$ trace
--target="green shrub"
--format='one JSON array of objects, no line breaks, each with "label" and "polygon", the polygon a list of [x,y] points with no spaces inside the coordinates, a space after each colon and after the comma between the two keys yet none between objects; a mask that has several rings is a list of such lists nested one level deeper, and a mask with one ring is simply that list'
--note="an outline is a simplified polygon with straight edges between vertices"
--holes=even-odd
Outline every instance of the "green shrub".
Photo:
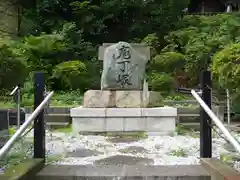
[{"label": "green shrub", "polygon": [[[173,51],[181,53],[184,55],[186,61],[185,66],[185,71],[189,78],[187,86],[196,86],[199,82],[199,75],[202,69],[210,68],[210,63],[212,59],[212,55],[216,52],[220,51],[224,48],[229,44],[237,42],[238,44],[240,41],[240,33],[239,29],[240,23],[240,13],[224,13],[214,16],[198,16],[194,15],[188,16],[184,16],[183,19],[179,21],[178,25],[179,25],[178,29],[169,33],[165,38],[167,42],[167,46],[162,50],[165,52]],[[216,84],[214,84],[214,88],[217,89]]]},{"label": "green shrub", "polygon": [[64,107],[68,106],[72,107],[81,105],[83,100],[82,92],[74,90],[76,91],[60,91],[56,92],[51,101],[51,106],[60,107],[64,106]]},{"label": "green shrub", "polygon": [[213,58],[212,69],[215,76],[221,86],[233,90],[233,92],[240,92],[240,44],[232,44],[215,54]]},{"label": "green shrub", "polygon": [[149,46],[150,46],[151,50],[151,56],[155,56],[160,49],[161,44],[160,43],[159,39],[155,33],[151,34],[150,34],[143,39],[141,43],[145,44]]},{"label": "green shrub", "polygon": [[25,93],[28,94],[33,94],[34,92],[34,82],[33,73],[31,73],[25,81],[21,89],[21,91],[24,95]]},{"label": "green shrub", "polygon": [[88,77],[86,65],[82,62],[77,60],[73,61],[70,61],[61,63],[56,66],[55,67],[53,70],[52,80],[54,81],[54,85],[55,87],[58,86],[58,89],[67,90],[71,90],[78,89],[83,90],[85,89]]},{"label": "green shrub", "polygon": [[29,67],[31,71],[45,71],[47,75],[48,74],[51,74],[52,68],[63,61],[63,57],[62,52],[66,51],[66,43],[64,40],[64,36],[60,34],[56,33],[51,33],[53,34],[43,34],[39,36],[29,36],[24,39],[21,46],[19,47],[21,55],[27,62]]},{"label": "green shrub", "polygon": [[175,82],[173,77],[169,74],[163,73],[152,73],[150,76],[149,81],[149,85],[151,89],[151,90],[156,91],[166,91],[168,92],[173,90],[175,86]]},{"label": "green shrub", "polygon": [[166,53],[162,53],[154,57],[153,61],[151,63],[151,69],[155,70],[159,72],[168,72],[166,73],[176,72],[177,69],[181,69],[183,68],[185,64],[184,55],[180,54],[182,53],[172,52],[164,52]]},{"label": "green shrub", "polygon": [[4,41],[0,41],[0,89],[8,89],[18,84],[22,84],[28,74],[28,70],[26,65],[24,61],[16,54],[13,46],[9,43]]}]

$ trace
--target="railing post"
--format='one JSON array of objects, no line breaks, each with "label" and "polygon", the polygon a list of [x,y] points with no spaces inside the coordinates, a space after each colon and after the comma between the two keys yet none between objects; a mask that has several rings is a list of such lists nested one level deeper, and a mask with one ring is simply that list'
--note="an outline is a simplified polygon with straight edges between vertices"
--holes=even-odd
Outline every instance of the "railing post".
[{"label": "railing post", "polygon": [[[42,110],[39,114],[34,120],[34,158],[43,158],[45,162],[45,129],[44,114],[44,110]],[[36,72],[38,73],[35,73],[35,77],[34,104],[34,109],[36,109],[41,103],[44,99],[44,74],[40,72]]]},{"label": "railing post", "polygon": [[20,117],[21,110],[21,106],[20,108],[21,102],[21,92],[20,85],[18,85],[17,94],[17,128],[19,129],[21,125],[21,115]]},{"label": "railing post", "polygon": [[[201,108],[200,113],[200,157],[203,158],[211,158],[212,154],[212,140],[211,123],[211,119],[208,115],[203,108]],[[212,86],[212,79],[211,72],[209,71],[203,71],[201,74],[200,84],[201,86],[202,94],[202,98],[203,100],[210,109],[211,109],[212,99],[212,94],[211,90]]]}]

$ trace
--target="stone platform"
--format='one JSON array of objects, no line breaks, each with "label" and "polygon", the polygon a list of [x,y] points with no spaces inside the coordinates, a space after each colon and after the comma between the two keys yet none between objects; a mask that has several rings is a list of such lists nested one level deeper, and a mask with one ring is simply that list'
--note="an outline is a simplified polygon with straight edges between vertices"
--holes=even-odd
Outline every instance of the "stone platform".
[{"label": "stone platform", "polygon": [[84,102],[83,106],[85,107],[98,108],[110,108],[114,107],[121,108],[131,108],[138,107],[136,108],[145,107],[157,107],[159,106],[162,99],[161,96],[160,92],[158,92],[150,91],[146,93],[140,90],[88,90],[84,95]]},{"label": "stone platform", "polygon": [[90,108],[79,107],[71,109],[70,114],[72,118],[72,127],[74,133],[85,132],[120,132],[127,131],[125,132],[138,131],[144,131],[156,133],[160,132],[169,133],[175,131],[175,126],[177,115],[177,109],[170,107],[148,108]]}]

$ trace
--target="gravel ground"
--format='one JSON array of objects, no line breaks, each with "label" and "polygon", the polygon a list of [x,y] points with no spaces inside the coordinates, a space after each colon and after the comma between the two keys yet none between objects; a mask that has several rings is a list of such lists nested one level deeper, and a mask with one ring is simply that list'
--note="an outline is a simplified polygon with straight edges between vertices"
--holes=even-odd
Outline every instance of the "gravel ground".
[{"label": "gravel ground", "polygon": [[[149,136],[144,139],[134,138],[117,138],[102,136],[83,135],[73,136],[71,133],[55,132],[47,132],[46,137],[47,163],[51,164],[72,165],[84,165],[88,164],[105,165],[128,164],[126,165],[140,164],[163,165],[190,165],[199,164],[199,152],[200,142],[198,136],[188,135],[175,135]],[[237,156],[233,151],[233,147],[226,147],[226,141],[219,137],[213,137],[213,157],[219,158],[224,154]],[[29,143],[25,145],[26,150],[30,146],[29,157],[32,157],[32,148],[31,150],[33,133],[29,133],[23,141]],[[238,170],[240,170],[240,158],[238,154],[236,159],[230,158],[231,164],[233,166]],[[20,150],[22,146],[19,145],[14,151],[16,150],[15,155]],[[240,141],[240,135],[239,139],[235,133],[235,135]]]},{"label": "gravel ground", "polygon": [[[144,139],[130,141],[114,142],[110,138],[102,136],[86,136],[80,135],[75,137],[68,133],[53,132],[51,139],[49,134],[47,135],[46,148],[48,151],[48,156],[61,154],[63,155],[51,163],[56,164],[96,164],[100,163],[111,164],[140,164],[167,165],[180,165],[199,164],[199,146],[200,148],[199,138],[188,136],[182,136],[178,135],[174,136],[150,136]],[[221,154],[226,154],[231,153],[223,146],[227,142],[221,138],[213,138],[213,156],[219,159]],[[235,168],[240,169],[240,162],[233,162]]]}]

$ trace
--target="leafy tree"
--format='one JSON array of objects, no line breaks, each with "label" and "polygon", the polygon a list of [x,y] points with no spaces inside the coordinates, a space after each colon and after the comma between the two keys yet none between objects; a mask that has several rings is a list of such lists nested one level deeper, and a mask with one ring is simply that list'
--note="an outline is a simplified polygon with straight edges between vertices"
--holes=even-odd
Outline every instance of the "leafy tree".
[{"label": "leafy tree", "polygon": [[235,92],[239,93],[240,91],[240,58],[239,60],[240,54],[240,44],[232,44],[227,46],[227,47],[215,54],[213,58],[212,69],[216,78],[221,86],[227,88],[228,88],[233,91],[231,92]]},{"label": "leafy tree", "polygon": [[132,41],[131,40],[136,38],[141,39],[152,33],[157,33],[158,35],[162,35],[169,31],[179,19],[183,13],[183,9],[187,7],[188,0],[179,1],[175,0],[157,1],[159,0],[124,0],[120,1],[116,0],[100,0],[96,1],[88,0],[83,1],[65,0],[55,0],[51,1],[47,0],[37,1],[36,9],[27,10],[25,14],[28,19],[32,19],[36,24],[33,28],[33,32],[42,32],[50,33],[54,29],[58,28],[66,22],[74,22],[79,30],[83,32],[84,38],[94,44],[99,44],[103,42]]},{"label": "leafy tree", "polygon": [[161,51],[166,52],[173,51],[182,53],[184,56],[186,61],[185,65],[185,69],[187,73],[190,78],[189,83],[190,86],[197,85],[199,80],[198,79],[201,70],[204,69],[210,68],[213,54],[221,50],[227,45],[233,42],[239,42],[240,32],[239,28],[240,24],[240,13],[235,13],[233,14],[222,14],[214,16],[185,16],[181,22],[179,22],[179,29],[170,33],[166,36],[167,46]]},{"label": "leafy tree", "polygon": [[22,44],[20,48],[22,55],[26,61],[31,71],[43,70],[44,71],[51,74],[52,67],[62,61],[63,60],[59,58],[59,54],[62,51],[66,50],[66,44],[64,41],[64,37],[59,34],[43,34],[39,36],[29,36],[24,39]]},{"label": "leafy tree", "polygon": [[160,53],[161,49],[161,44],[159,38],[156,34],[157,33],[152,33],[154,34],[148,34],[145,38],[144,36],[143,40],[140,42],[147,45],[151,48],[151,58],[152,58],[158,54],[159,51]]},{"label": "leafy tree", "polygon": [[179,80],[178,76],[179,76],[182,69],[184,68],[185,62],[184,56],[180,53],[174,52],[165,52],[158,55],[157,55],[150,61],[149,70],[148,75],[149,73],[150,88],[151,86],[152,90],[156,90],[170,92],[175,89],[175,88],[177,84],[176,84]]},{"label": "leafy tree", "polygon": [[14,44],[12,44],[8,41],[10,40],[1,40],[0,43],[0,89],[8,89],[13,87],[19,84],[22,84],[26,78],[28,74],[28,70],[26,64],[22,58],[18,56],[14,48]]},{"label": "leafy tree", "polygon": [[[125,0],[121,1],[113,0],[100,0],[96,1],[88,0],[83,1],[69,0],[45,0],[41,1],[37,1],[36,8],[24,9],[25,18],[32,21],[34,25],[31,32],[32,36],[25,37],[22,44],[19,48],[21,54],[28,63],[32,71],[39,70],[45,70],[48,77],[53,73],[52,69],[65,62],[77,59],[81,59],[88,71],[87,72],[91,78],[88,78],[88,83],[85,88],[99,88],[101,67],[103,67],[97,59],[97,49],[100,44],[104,42],[115,42],[120,41],[135,42],[139,42],[144,38],[145,43],[152,46],[157,51],[154,55],[161,50],[163,43],[163,35],[175,26],[175,24],[181,17],[184,8],[187,7],[188,0],[179,1],[175,0],[158,1],[156,0],[151,1],[141,0]],[[53,81],[50,77],[49,81]]]},{"label": "leafy tree", "polygon": [[180,68],[180,71],[183,67],[184,69],[185,63],[184,55],[180,54],[182,53],[174,52],[164,52],[166,53],[162,53],[154,57],[152,61],[151,62],[151,69],[160,72],[164,72],[172,74],[175,74]]},{"label": "leafy tree", "polygon": [[[85,84],[86,88],[88,88],[96,86],[96,78],[99,78],[100,69],[98,63],[96,59],[96,50],[90,42],[85,41],[82,37],[82,32],[75,27],[77,26],[73,23],[65,23],[62,28],[57,31],[54,31],[50,34],[42,34],[34,36],[32,35],[25,37],[22,41],[18,43],[17,51],[20,56],[24,59],[28,66],[31,71],[44,71],[46,75],[48,85],[52,85],[53,81],[51,77],[54,67],[61,63],[71,61],[75,59],[84,59],[83,63],[87,66],[90,78],[88,78],[88,84]],[[65,84],[62,89],[66,88]],[[54,82],[55,86],[56,88],[56,82]]]}]

